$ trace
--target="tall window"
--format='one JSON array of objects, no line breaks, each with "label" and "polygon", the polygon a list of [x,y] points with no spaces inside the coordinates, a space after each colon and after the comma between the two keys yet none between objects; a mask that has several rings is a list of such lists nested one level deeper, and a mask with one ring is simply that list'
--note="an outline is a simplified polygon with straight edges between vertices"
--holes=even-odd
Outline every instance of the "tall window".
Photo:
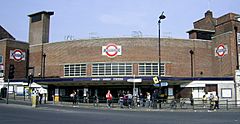
[{"label": "tall window", "polygon": [[132,64],[130,63],[96,63],[98,64],[93,64],[92,67],[92,75],[101,76],[112,76],[127,75],[132,75]]},{"label": "tall window", "polygon": [[75,77],[86,76],[86,64],[70,64],[68,65],[64,65],[64,76],[67,77]]},{"label": "tall window", "polygon": [[[158,74],[158,69],[159,71],[158,64],[159,63],[139,63],[139,69],[138,71],[139,75],[152,76],[157,76]],[[164,76],[165,74],[165,67],[164,63],[161,63],[161,75]]]},{"label": "tall window", "polygon": [[4,56],[0,55],[0,64],[3,64],[3,57]]},{"label": "tall window", "polygon": [[3,60],[3,56],[1,54],[0,57],[0,77],[3,77],[4,73],[3,75],[4,71]]}]

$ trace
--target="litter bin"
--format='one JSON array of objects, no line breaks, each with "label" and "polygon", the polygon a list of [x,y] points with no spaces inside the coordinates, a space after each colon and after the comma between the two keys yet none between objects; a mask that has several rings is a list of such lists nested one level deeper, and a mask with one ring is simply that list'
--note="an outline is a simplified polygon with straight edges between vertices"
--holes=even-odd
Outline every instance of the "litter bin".
[{"label": "litter bin", "polygon": [[8,88],[5,87],[1,88],[1,96],[2,98],[6,98],[7,94],[7,89]]}]

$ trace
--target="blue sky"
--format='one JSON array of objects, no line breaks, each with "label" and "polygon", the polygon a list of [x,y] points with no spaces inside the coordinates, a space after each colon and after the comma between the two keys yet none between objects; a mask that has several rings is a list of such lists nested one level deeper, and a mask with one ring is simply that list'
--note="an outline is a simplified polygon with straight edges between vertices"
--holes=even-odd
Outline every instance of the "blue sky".
[{"label": "blue sky", "polygon": [[117,0],[67,0],[4,0],[6,1],[1,1],[0,24],[18,40],[23,41],[28,41],[29,19],[27,15],[41,11],[54,11],[55,13],[51,18],[50,42],[61,41],[65,40],[66,36],[70,36],[74,39],[83,39],[91,37],[89,36],[104,37],[120,37],[131,36],[134,31],[141,31],[143,36],[149,36],[158,37],[158,27],[157,22],[159,16],[163,10],[167,18],[161,22],[161,37],[188,38],[187,31],[193,28],[193,22],[204,17],[204,13],[209,9],[213,11],[214,17],[218,17],[230,12],[240,14],[240,0]]}]

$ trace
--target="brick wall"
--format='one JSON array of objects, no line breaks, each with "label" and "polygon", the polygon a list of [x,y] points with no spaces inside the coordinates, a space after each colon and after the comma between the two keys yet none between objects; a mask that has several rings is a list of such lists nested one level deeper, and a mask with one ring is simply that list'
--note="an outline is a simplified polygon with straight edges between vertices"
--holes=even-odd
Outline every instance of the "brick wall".
[{"label": "brick wall", "polygon": [[[129,62],[133,63],[148,62],[158,62],[158,38],[110,38],[108,39],[100,39],[86,40],[70,41],[60,42],[44,44],[44,52],[47,55],[46,60],[46,76],[63,76],[63,65],[71,63],[85,63],[89,64],[97,62],[107,62],[111,63],[116,62]],[[211,70],[212,64],[212,49],[210,41],[202,40],[171,39],[161,39],[161,48],[162,62],[166,63],[166,76],[191,76],[190,54],[189,52],[191,49],[194,50],[194,68],[195,76],[199,76],[201,71],[204,71],[203,76],[208,76],[213,75]],[[30,46],[30,66],[35,66],[35,75],[41,72],[40,70],[41,52],[41,45]],[[106,56],[102,56],[101,49],[102,51],[102,46],[105,46],[109,43],[114,43],[118,45],[122,46],[122,55],[114,58],[109,58]],[[87,74],[91,75],[91,66],[88,66]],[[138,66],[134,65],[134,74],[137,74],[137,67]]]},{"label": "brick wall", "polygon": [[[4,59],[4,64],[3,62],[5,69],[4,68],[5,72],[4,70],[5,75],[5,79],[7,79],[9,70],[9,65],[12,64],[16,67],[15,68],[14,79],[24,79],[26,75],[27,71],[27,63],[28,65],[27,59],[28,43],[24,43],[24,42],[17,41],[10,39],[5,39],[0,41],[0,54],[2,54]],[[16,61],[12,59],[10,59],[10,50],[16,50],[14,49],[19,49],[26,53],[26,60],[22,61]]]}]

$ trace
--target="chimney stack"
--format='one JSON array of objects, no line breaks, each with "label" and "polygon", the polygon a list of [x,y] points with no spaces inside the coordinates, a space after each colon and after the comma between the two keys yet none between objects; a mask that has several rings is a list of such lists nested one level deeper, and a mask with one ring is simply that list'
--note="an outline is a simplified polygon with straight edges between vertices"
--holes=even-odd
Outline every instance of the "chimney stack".
[{"label": "chimney stack", "polygon": [[50,21],[50,16],[55,14],[53,13],[55,12],[51,12],[41,11],[42,12],[38,12],[33,14],[27,15],[30,17],[29,24],[29,44],[32,45],[40,44],[44,43],[48,43],[49,41],[49,37]]}]

